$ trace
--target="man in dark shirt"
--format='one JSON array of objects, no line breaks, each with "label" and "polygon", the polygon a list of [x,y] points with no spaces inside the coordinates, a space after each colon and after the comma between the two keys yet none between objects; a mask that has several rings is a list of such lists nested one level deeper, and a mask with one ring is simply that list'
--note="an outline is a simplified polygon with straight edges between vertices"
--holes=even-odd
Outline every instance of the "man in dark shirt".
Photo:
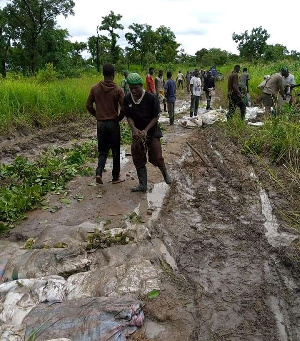
[{"label": "man in dark shirt", "polygon": [[164,86],[165,96],[167,102],[167,106],[169,117],[170,126],[174,124],[174,110],[176,98],[176,84],[174,80],[172,79],[172,75],[171,71],[168,71],[167,74],[167,81]]},{"label": "man in dark shirt", "polygon": [[156,95],[145,91],[143,88],[143,81],[140,75],[136,73],[132,73],[126,78],[130,88],[130,93],[125,96],[124,101],[124,108],[127,120],[132,130],[132,140],[131,151],[134,164],[136,168],[139,181],[139,185],[131,189],[134,192],[147,192],[147,171],[146,166],[148,153],[149,162],[160,169],[167,184],[170,184],[172,181],[167,171],[162,153],[160,139],[162,135],[158,122],[160,107],[158,99]]},{"label": "man in dark shirt", "polygon": [[246,118],[245,117],[246,110],[246,106],[243,100],[243,96],[239,89],[239,83],[238,74],[240,71],[240,65],[235,65],[233,72],[230,75],[228,79],[228,94],[229,106],[229,110],[227,114],[227,118],[231,118],[234,114],[237,106],[240,108],[240,114],[242,119]]},{"label": "man in dark shirt", "polygon": [[[113,65],[108,63],[103,65],[103,71],[104,81],[101,81],[92,87],[89,94],[86,105],[87,110],[97,119],[97,129],[98,151],[98,165],[96,169],[96,182],[103,185],[102,174],[105,166],[109,151],[111,148],[113,158],[112,183],[115,184],[121,182],[120,175],[120,128],[119,123],[124,117],[123,103],[124,93],[122,89],[113,82],[115,74],[115,70]],[[119,105],[121,109],[119,115]],[[94,102],[96,106],[96,110],[94,107]]]},{"label": "man in dark shirt", "polygon": [[203,89],[206,95],[207,104],[206,109],[209,110],[211,109],[210,105],[211,101],[211,93],[215,88],[215,80],[213,76],[211,71],[208,71],[206,76],[204,76],[204,82]]}]

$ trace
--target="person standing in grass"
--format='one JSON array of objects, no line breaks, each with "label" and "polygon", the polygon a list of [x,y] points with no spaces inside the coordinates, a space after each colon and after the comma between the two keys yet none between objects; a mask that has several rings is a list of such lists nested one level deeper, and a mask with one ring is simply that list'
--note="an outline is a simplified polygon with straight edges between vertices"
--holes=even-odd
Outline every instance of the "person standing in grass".
[{"label": "person standing in grass", "polygon": [[287,68],[282,67],[284,68],[281,68],[280,72],[272,75],[271,76],[267,81],[263,89],[263,103],[265,108],[265,112],[267,115],[271,112],[271,108],[273,109],[272,112],[273,116],[277,116],[279,108],[278,105],[278,94],[281,95],[283,100],[285,100],[286,96],[284,92],[283,78],[288,76],[288,72]]},{"label": "person standing in grass", "polygon": [[206,109],[209,110],[211,109],[210,102],[211,104],[211,94],[212,92],[215,88],[215,80],[213,76],[211,71],[208,71],[206,76],[204,78],[204,82],[203,89],[206,95],[207,104]]},{"label": "person standing in grass", "polygon": [[165,84],[164,88],[166,101],[167,101],[167,106],[169,117],[170,126],[174,124],[174,113],[176,97],[176,84],[174,80],[172,78],[172,74],[169,70],[167,73],[167,81]]},{"label": "person standing in grass", "polygon": [[154,69],[155,68],[151,67],[149,69],[148,75],[147,73],[146,80],[147,92],[152,93],[154,94],[155,92],[155,87],[153,79]]},{"label": "person standing in grass", "polygon": [[195,69],[194,74],[190,81],[191,102],[190,107],[190,117],[196,116],[198,115],[198,111],[201,93],[201,80],[199,76],[199,70],[197,69]]},{"label": "person standing in grass", "polygon": [[[98,159],[98,164],[96,170],[96,184],[103,184],[102,175],[110,148],[112,151],[113,160],[112,179],[112,183],[115,184],[124,181],[120,179],[120,127],[119,123],[125,115],[123,107],[124,92],[118,85],[114,83],[115,72],[114,65],[107,63],[103,65],[103,72],[104,80],[92,86],[86,103],[86,107],[89,113],[93,115],[97,120]],[[96,108],[93,107],[95,103]]]},{"label": "person standing in grass", "polygon": [[123,89],[125,96],[128,92],[129,94],[129,86],[126,80],[127,77],[129,73],[126,69],[123,73],[124,77],[124,78],[121,83],[121,88]]},{"label": "person standing in grass", "polygon": [[176,79],[177,83],[178,90],[180,87],[183,89],[183,82],[184,76],[182,72],[180,70],[179,72]]},{"label": "person standing in grass", "polygon": [[243,96],[243,99],[247,107],[248,105],[249,107],[249,101],[248,97],[249,91],[249,84],[250,76],[247,68],[243,68],[243,72],[239,78],[239,84],[240,90]]},{"label": "person standing in grass", "polygon": [[167,110],[166,104],[166,100],[164,94],[164,88],[165,82],[163,76],[163,70],[159,70],[158,76],[155,79],[155,87],[156,91],[159,101],[162,100],[164,108],[164,112],[168,111]]},{"label": "person standing in grass", "polygon": [[239,83],[238,74],[240,71],[240,65],[235,65],[233,70],[228,79],[228,91],[229,109],[227,114],[227,118],[232,118],[235,112],[237,105],[240,109],[240,113],[242,121],[245,117],[246,111],[246,106],[243,100],[243,96],[239,89]]},{"label": "person standing in grass", "polygon": [[139,184],[131,189],[132,192],[147,192],[147,170],[146,166],[147,160],[147,154],[150,163],[159,168],[163,176],[166,183],[170,184],[172,181],[167,171],[162,153],[160,138],[162,137],[162,133],[158,124],[158,120],[160,111],[159,102],[156,95],[145,91],[143,88],[143,82],[141,76],[136,73],[130,73],[127,78],[130,89],[130,93],[125,96],[124,101],[124,108],[127,119],[132,131],[132,137],[131,152],[134,165],[135,165],[139,181]]}]

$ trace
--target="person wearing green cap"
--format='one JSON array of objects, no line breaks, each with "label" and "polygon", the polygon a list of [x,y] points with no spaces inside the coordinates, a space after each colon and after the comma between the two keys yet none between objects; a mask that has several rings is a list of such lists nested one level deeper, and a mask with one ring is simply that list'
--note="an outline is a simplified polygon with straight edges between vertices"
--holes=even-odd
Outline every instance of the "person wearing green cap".
[{"label": "person wearing green cap", "polygon": [[124,97],[124,108],[126,117],[132,131],[132,138],[131,151],[133,162],[136,168],[139,181],[139,185],[131,189],[134,192],[147,192],[147,170],[146,165],[148,156],[149,162],[160,169],[166,183],[170,184],[172,181],[167,171],[162,153],[160,138],[162,137],[162,133],[158,124],[158,120],[160,111],[160,107],[158,99],[156,95],[145,91],[143,88],[143,81],[140,75],[136,73],[130,73],[127,78],[130,90],[130,93]]}]

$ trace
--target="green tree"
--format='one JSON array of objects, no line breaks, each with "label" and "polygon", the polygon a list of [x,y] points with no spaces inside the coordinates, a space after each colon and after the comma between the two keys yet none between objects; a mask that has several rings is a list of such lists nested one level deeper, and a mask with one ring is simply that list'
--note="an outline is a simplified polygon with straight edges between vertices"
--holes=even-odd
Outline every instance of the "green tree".
[{"label": "green tree", "polygon": [[266,61],[276,61],[284,58],[287,56],[288,52],[287,48],[285,46],[278,44],[274,44],[276,45],[267,45],[265,49],[264,54],[263,56]]},{"label": "green tree", "polygon": [[53,64],[53,67],[58,70],[64,70],[70,67],[71,60],[70,55],[72,51],[72,43],[68,40],[69,34],[66,29],[52,29],[44,29],[38,39],[38,53],[41,57],[41,65],[43,66],[47,64]]},{"label": "green tree", "polygon": [[[99,43],[100,49],[99,54],[100,60],[100,64],[104,64],[104,61],[110,60],[111,43],[109,39],[105,36],[100,34],[99,39]],[[92,36],[88,38],[87,46],[88,50],[91,55],[92,64],[97,65],[97,49],[98,37],[96,36]]]},{"label": "green tree", "polygon": [[201,64],[202,63],[202,59],[204,55],[205,55],[209,52],[206,48],[202,48],[201,50],[196,51],[196,53],[195,54],[197,63]]},{"label": "green tree", "polygon": [[62,15],[66,17],[70,14],[74,14],[73,9],[75,4],[73,0],[9,0],[6,9],[11,19],[11,26],[15,28],[20,43],[23,47],[24,58],[28,67],[30,73],[34,74],[39,66],[40,58],[41,57],[38,52],[38,40],[44,29],[55,29],[57,15]]},{"label": "green tree", "polygon": [[152,30],[152,26],[146,24],[141,24],[133,23],[128,28],[134,32],[129,32],[124,35],[129,45],[131,45],[131,51],[135,59],[138,55],[140,63],[143,67],[145,63],[145,56],[148,51],[154,55],[155,55],[157,50],[157,41],[158,43],[157,34]]},{"label": "green tree", "polygon": [[267,40],[270,36],[267,31],[261,27],[253,28],[250,35],[247,30],[246,32],[239,34],[233,33],[232,38],[238,45],[237,49],[239,50],[241,57],[251,61],[252,60],[256,60],[260,58],[263,54],[267,46]]},{"label": "green tree", "polygon": [[117,44],[117,38],[119,38],[119,36],[115,31],[115,30],[124,28],[122,24],[118,22],[122,19],[122,15],[118,14],[114,14],[112,10],[109,15],[102,17],[102,21],[100,27],[99,25],[99,30],[105,30],[109,32],[109,35],[111,39],[110,50],[112,63],[117,63],[119,56],[120,52],[120,48]]},{"label": "green tree", "polygon": [[10,26],[9,24],[8,17],[6,10],[0,9],[0,71],[4,79],[6,76],[6,65],[8,57],[8,53],[10,46],[11,40],[13,36],[13,31]]},{"label": "green tree", "polygon": [[155,32],[155,33],[157,37],[157,41],[156,48],[157,48],[156,57],[157,61],[160,62],[165,63],[174,62],[176,56],[178,52],[177,50],[180,45],[176,41],[176,37],[174,33],[172,32],[170,28],[164,26],[160,26]]}]

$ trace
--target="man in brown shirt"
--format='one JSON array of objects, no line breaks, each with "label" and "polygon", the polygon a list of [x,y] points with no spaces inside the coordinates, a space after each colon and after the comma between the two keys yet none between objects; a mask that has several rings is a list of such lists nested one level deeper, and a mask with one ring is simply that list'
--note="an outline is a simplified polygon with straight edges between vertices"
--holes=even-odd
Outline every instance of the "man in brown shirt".
[{"label": "man in brown shirt", "polygon": [[229,110],[227,114],[227,118],[231,118],[234,115],[237,105],[240,109],[240,114],[242,119],[246,118],[245,117],[246,110],[246,106],[243,100],[243,96],[239,89],[239,81],[238,74],[240,71],[240,65],[235,65],[233,72],[230,75],[228,79],[228,94],[229,106]]},{"label": "man in brown shirt", "polygon": [[[112,183],[115,184],[121,182],[120,175],[120,130],[119,121],[121,121],[125,115],[123,107],[124,91],[118,85],[113,82],[115,74],[115,70],[112,64],[107,63],[103,65],[103,71],[104,81],[101,81],[93,86],[90,91],[86,105],[87,110],[97,119],[97,129],[98,151],[98,165],[96,169],[96,182],[99,184],[103,184],[102,175],[110,148],[112,151],[113,160],[112,179]],[[95,103],[96,109],[93,107]]]},{"label": "man in brown shirt", "polygon": [[274,108],[272,112],[274,116],[277,116],[278,108],[278,92],[282,97],[284,100],[286,96],[284,92],[283,79],[283,77],[287,77],[288,76],[288,72],[286,68],[282,68],[279,73],[274,74],[267,80],[265,85],[263,89],[263,102],[265,109],[265,114],[269,114],[271,110],[271,108]]}]

